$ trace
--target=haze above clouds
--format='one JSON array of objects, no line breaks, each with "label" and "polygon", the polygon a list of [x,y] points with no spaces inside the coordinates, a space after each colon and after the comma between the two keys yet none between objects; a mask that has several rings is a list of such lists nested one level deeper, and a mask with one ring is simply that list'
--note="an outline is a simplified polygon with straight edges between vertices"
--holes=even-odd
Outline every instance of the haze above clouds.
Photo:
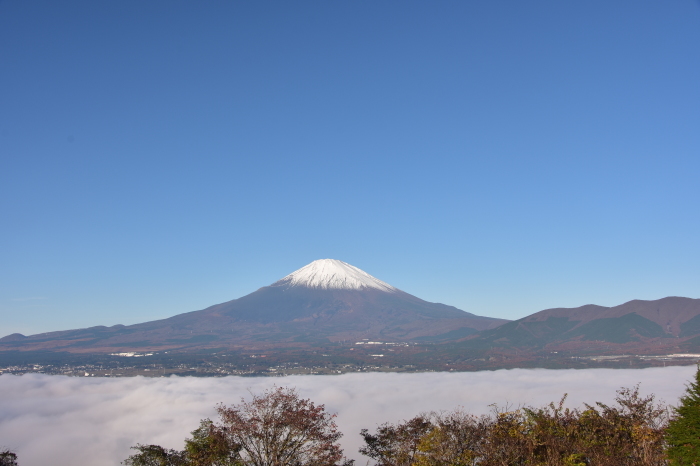
[{"label": "haze above clouds", "polygon": [[580,406],[583,402],[612,401],[618,388],[641,383],[642,394],[653,393],[668,403],[675,404],[695,370],[694,366],[634,370],[591,369],[587,370],[528,370],[524,369],[460,373],[383,374],[375,373],[332,376],[299,376],[280,378],[141,378],[75,378],[39,375],[0,375],[0,444],[17,450],[22,466],[90,464],[96,466],[113,466],[129,456],[129,447],[138,443],[153,443],[181,450],[185,439],[203,417],[215,417],[215,405],[221,402],[229,405],[275,385],[296,387],[302,396],[326,405],[327,410],[338,413],[337,423],[345,435],[342,440],[346,455],[359,460],[358,466],[367,462],[357,451],[361,444],[359,432],[362,428],[374,429],[378,424],[406,419],[424,411],[453,409],[460,406],[475,414],[487,413],[491,403],[516,405],[529,404],[537,406],[559,400],[564,393],[569,393],[568,406]]}]

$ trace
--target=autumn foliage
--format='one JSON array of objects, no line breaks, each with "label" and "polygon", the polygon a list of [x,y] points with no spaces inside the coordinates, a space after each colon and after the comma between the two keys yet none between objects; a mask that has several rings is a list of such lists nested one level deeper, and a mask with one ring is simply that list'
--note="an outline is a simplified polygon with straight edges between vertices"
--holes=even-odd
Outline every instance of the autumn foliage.
[{"label": "autumn foliage", "polygon": [[[638,387],[619,389],[614,404],[596,403],[573,409],[565,406],[566,395],[559,402],[540,407],[493,407],[489,415],[475,416],[458,409],[449,412],[421,414],[402,422],[379,425],[374,432],[364,428],[360,433],[364,441],[361,453],[377,466],[630,466],[699,465],[696,432],[700,432],[700,371],[679,407],[670,410],[656,402],[654,396],[641,396]],[[341,436],[334,421],[335,416],[326,412],[323,406],[301,398],[293,388],[274,388],[233,406],[218,405],[218,422],[205,419],[186,441],[184,451],[169,450],[157,445],[136,445],[137,452],[122,463],[132,466],[347,466],[354,462],[345,458],[338,442]]]},{"label": "autumn foliage", "polygon": [[376,461],[378,466],[512,466],[529,465],[552,466],[653,466],[666,464],[663,437],[667,419],[665,408],[656,404],[653,396],[642,397],[636,388],[619,390],[614,407],[599,402],[581,409],[564,408],[564,398],[557,404],[553,403],[543,408],[493,409],[491,415],[477,417],[459,410],[446,413],[425,414],[395,425],[383,424],[374,435],[365,430],[361,432],[366,444],[360,451]]},{"label": "autumn foliage", "polygon": [[213,432],[221,436],[230,445],[235,446],[241,464],[256,466],[299,465],[332,466],[338,464],[342,459],[342,451],[337,442],[342,435],[338,430],[332,415],[326,412],[323,405],[317,406],[308,399],[301,399],[293,389],[277,388],[260,395],[254,395],[252,400],[232,407],[218,406],[221,424],[214,427]]},{"label": "autumn foliage", "polygon": [[128,466],[335,466],[353,463],[345,460],[338,442],[341,436],[334,421],[335,416],[326,412],[323,405],[316,405],[308,399],[302,399],[293,388],[276,388],[254,396],[251,401],[241,400],[240,404],[230,407],[218,405],[219,423],[206,419],[201,422],[199,428],[192,432],[192,438],[186,440],[184,451],[167,450],[157,445],[138,445],[134,448],[137,452],[122,463]]}]

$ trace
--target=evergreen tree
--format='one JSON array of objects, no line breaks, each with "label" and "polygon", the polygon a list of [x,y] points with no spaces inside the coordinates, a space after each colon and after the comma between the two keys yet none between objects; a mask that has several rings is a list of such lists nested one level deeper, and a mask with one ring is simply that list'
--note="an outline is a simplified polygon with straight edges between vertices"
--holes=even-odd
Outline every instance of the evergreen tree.
[{"label": "evergreen tree", "polygon": [[680,400],[680,405],[674,409],[675,413],[667,428],[666,441],[668,445],[667,452],[671,465],[684,466],[700,466],[700,365],[695,376],[695,380],[687,386],[685,395]]}]

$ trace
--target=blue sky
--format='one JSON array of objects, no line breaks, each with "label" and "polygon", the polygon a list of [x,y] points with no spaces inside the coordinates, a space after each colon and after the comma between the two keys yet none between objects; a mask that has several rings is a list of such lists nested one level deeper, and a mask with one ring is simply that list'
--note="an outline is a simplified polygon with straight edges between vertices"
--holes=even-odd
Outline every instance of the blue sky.
[{"label": "blue sky", "polygon": [[515,319],[548,307],[617,304],[633,299],[656,299],[670,295],[700,298],[700,215],[700,3],[692,1],[484,2],[347,1],[343,2],[26,1],[0,0],[0,97],[0,334],[37,332],[95,325],[131,324],[198,309],[245,295],[318,258],[339,258],[425,300],[443,302],[482,315]]}]

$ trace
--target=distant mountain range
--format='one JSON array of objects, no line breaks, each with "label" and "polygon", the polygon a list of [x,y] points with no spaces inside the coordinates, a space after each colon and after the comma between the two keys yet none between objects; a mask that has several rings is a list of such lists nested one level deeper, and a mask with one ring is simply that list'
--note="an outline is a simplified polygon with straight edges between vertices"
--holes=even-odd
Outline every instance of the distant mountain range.
[{"label": "distant mountain range", "polygon": [[220,348],[229,351],[272,351],[283,348],[309,349],[370,341],[451,346],[449,351],[477,352],[521,349],[531,352],[554,351],[611,353],[629,351],[646,354],[683,350],[700,351],[700,299],[669,297],[654,301],[635,300],[615,307],[588,305],[576,308],[547,309],[515,321],[475,315],[447,305],[427,302],[394,287],[345,262],[329,259],[315,261],[276,282],[241,298],[166,319],[127,326],[120,325],[53,332],[28,336],[13,334],[0,339],[0,351],[40,351],[78,353],[107,353],[132,351],[160,351],[189,352]]},{"label": "distant mountain range", "polygon": [[572,350],[597,347],[634,349],[643,352],[665,349],[669,347],[690,348],[700,347],[700,300],[680,297],[668,297],[652,301],[635,300],[613,307],[587,305],[576,308],[559,308],[544,310],[521,319],[504,324],[496,328],[483,331],[468,340],[469,346],[474,347],[529,348],[534,349],[565,349]]}]

